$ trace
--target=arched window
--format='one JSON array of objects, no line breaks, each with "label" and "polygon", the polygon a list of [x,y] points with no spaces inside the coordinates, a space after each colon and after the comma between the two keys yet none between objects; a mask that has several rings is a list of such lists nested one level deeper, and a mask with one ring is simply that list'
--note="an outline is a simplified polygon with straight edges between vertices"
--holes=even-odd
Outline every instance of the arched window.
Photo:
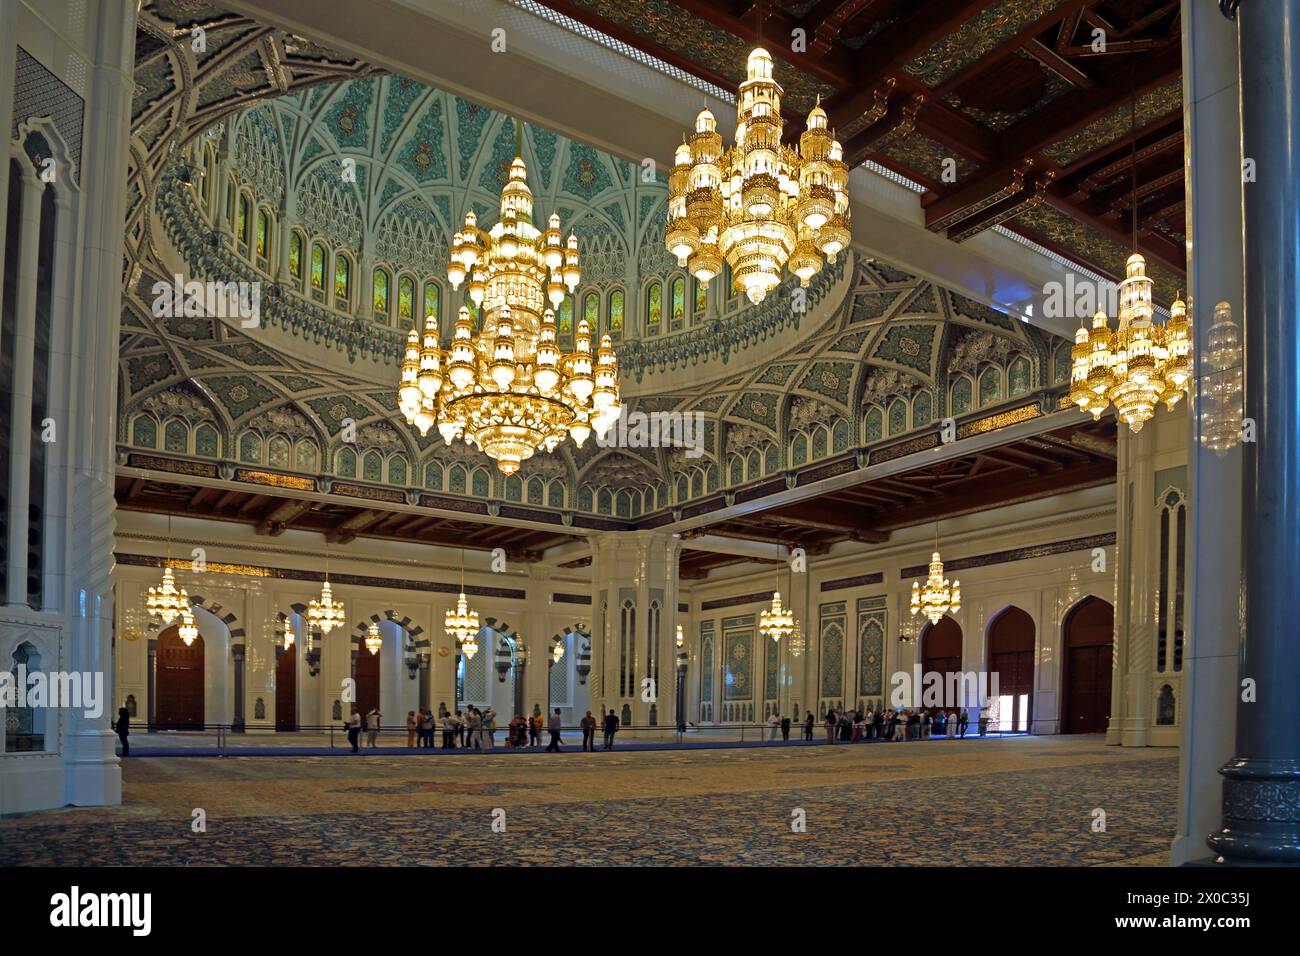
[{"label": "arched window", "polygon": [[376,319],[387,323],[389,318],[389,274],[384,268],[376,268],[373,274],[373,314]]},{"label": "arched window", "polygon": [[290,443],[283,435],[274,435],[267,443],[268,458],[267,463],[272,467],[286,469],[290,468]]},{"label": "arched window", "polygon": [[507,477],[505,483],[505,497],[507,501],[521,502],[523,498],[523,488],[522,479],[516,474]]},{"label": "arched window", "polygon": [[932,419],[932,400],[929,391],[921,391],[914,397],[912,405],[912,419],[914,428],[919,428],[928,425]]},{"label": "arched window", "polygon": [[908,411],[907,404],[902,398],[894,400],[889,406],[888,425],[889,434],[893,436],[907,431],[907,415]]},{"label": "arched window", "polygon": [[213,425],[205,423],[198,426],[195,433],[195,455],[214,459],[220,455],[218,432]]},{"label": "arched window", "polygon": [[685,279],[679,276],[672,280],[670,287],[671,309],[671,316],[670,331],[680,331],[685,325]]},{"label": "arched window", "polygon": [[[5,709],[5,729],[4,752],[27,752],[44,751],[45,707],[11,706]],[[24,691],[22,699],[27,700],[26,692],[33,690],[31,686],[42,666],[40,655],[30,642],[22,642],[13,652],[10,663],[11,685],[16,704],[20,685]]]},{"label": "arched window", "polygon": [[803,432],[799,432],[794,435],[791,447],[791,466],[797,466],[805,464],[808,460],[808,442],[807,437]]},{"label": "arched window", "polygon": [[166,423],[164,431],[164,447],[166,451],[183,454],[188,453],[189,433],[187,425],[182,421],[174,419]]},{"label": "arched window", "polygon": [[739,455],[731,456],[729,467],[729,482],[733,485],[738,485],[743,483],[744,479],[744,461]]},{"label": "arched window", "polygon": [[981,407],[997,403],[1002,397],[1001,372],[999,368],[990,366],[981,373],[979,379],[979,403]]},{"label": "arched window", "polygon": [[554,479],[549,484],[547,491],[547,505],[554,508],[565,508],[565,488],[561,479]]},{"label": "arched window", "polygon": [[363,459],[362,474],[363,479],[367,481],[378,482],[382,480],[382,459],[378,452],[372,451],[365,454]]},{"label": "arched window", "polygon": [[230,175],[228,178],[226,197],[226,221],[233,223],[235,218],[235,214],[237,191],[237,182],[234,176]]},{"label": "arched window", "polygon": [[316,472],[318,459],[318,449],[315,442],[310,439],[300,439],[295,447],[295,456],[296,470],[303,472]]},{"label": "arched window", "polygon": [[618,341],[621,337],[624,321],[624,292],[620,289],[615,289],[609,293],[608,312],[608,325],[607,330],[613,340]]},{"label": "arched window", "polygon": [[490,495],[490,479],[487,471],[481,468],[476,468],[473,472],[471,482],[471,492],[475,497],[486,498]]},{"label": "arched window", "polygon": [[864,418],[864,441],[869,444],[881,440],[884,435],[884,419],[883,412],[878,406],[872,405],[868,410]]},{"label": "arched window", "polygon": [[413,279],[408,276],[403,276],[399,279],[398,290],[398,324],[401,329],[410,329],[414,324],[414,306],[415,284]]},{"label": "arched window", "polygon": [[443,474],[441,466],[435,462],[431,462],[426,466],[424,483],[426,488],[430,490],[442,490],[443,482]]},{"label": "arched window", "polygon": [[848,422],[841,418],[836,420],[833,428],[832,439],[832,451],[837,454],[847,450],[850,443],[850,431]]},{"label": "arched window", "polygon": [[586,512],[591,512],[593,508],[594,493],[589,485],[584,485],[579,489],[578,498],[578,510]]},{"label": "arched window", "polygon": [[815,425],[812,431],[812,452],[811,456],[813,460],[821,459],[827,455],[828,449],[828,436],[827,429],[821,425]]},{"label": "arched window", "polygon": [[351,263],[348,257],[342,253],[337,253],[335,261],[334,295],[336,307],[340,307],[346,310],[350,303],[350,279]]},{"label": "arched window", "polygon": [[246,252],[250,242],[251,214],[251,201],[248,195],[240,193],[238,204],[238,216],[236,222],[236,236]]},{"label": "arched window", "polygon": [[571,296],[566,295],[560,304],[557,317],[558,333],[560,341],[566,345],[571,345],[574,331],[573,308],[573,301]]},{"label": "arched window", "polygon": [[527,502],[531,505],[542,505],[544,502],[544,485],[543,480],[539,477],[534,476],[530,478],[527,484],[526,494]]},{"label": "arched window", "polygon": [[647,290],[646,326],[645,331],[646,335],[658,335],[661,329],[663,305],[663,296],[662,285],[657,281],[651,283]]},{"label": "arched window", "polygon": [[407,480],[407,464],[405,458],[400,455],[395,455],[389,459],[387,466],[387,479],[389,484],[405,485]]},{"label": "arched window", "polygon": [[597,500],[596,510],[598,514],[608,515],[612,513],[612,496],[608,489],[602,488],[597,495]]},{"label": "arched window", "polygon": [[288,269],[291,277],[301,282],[302,276],[302,265],[303,239],[301,234],[295,231],[290,234]]},{"label": "arched window", "polygon": [[356,478],[356,455],[355,451],[349,448],[344,448],[339,450],[336,457],[336,472],[340,477]]},{"label": "arched window", "polygon": [[748,479],[752,481],[763,476],[762,461],[758,449],[751,449],[747,457],[746,467]]},{"label": "arched window", "polygon": [[1031,366],[1028,358],[1021,356],[1015,359],[1008,368],[1008,390],[1010,398],[1029,393],[1031,386]]},{"label": "arched window", "polygon": [[257,464],[261,464],[262,441],[260,436],[255,432],[249,432],[242,434],[239,443],[239,461]]},{"label": "arched window", "polygon": [[593,338],[598,341],[600,333],[599,316],[599,296],[594,292],[587,292],[583,300],[583,319],[587,322]]},{"label": "arched window", "polygon": [[255,237],[255,249],[258,259],[268,259],[269,251],[271,240],[271,227],[269,213],[265,208],[259,208],[257,213]]},{"label": "arched window", "polygon": [[961,374],[952,385],[950,409],[952,415],[965,414],[971,410],[973,402],[973,388],[971,379],[967,376]]},{"label": "arched window", "polygon": [[432,314],[436,319],[440,317],[439,307],[440,303],[440,287],[435,281],[427,281],[424,286],[423,307],[423,314],[420,318],[422,328],[422,320]]},{"label": "arched window", "polygon": [[1157,586],[1157,671],[1182,671],[1185,627],[1184,623],[1187,522],[1187,510],[1184,496],[1178,488],[1169,487],[1165,492],[1160,511],[1159,560]]},{"label": "arched window", "polygon": [[706,311],[707,301],[708,282],[694,277],[692,280],[694,292],[693,301],[693,324],[701,319]]},{"label": "arched window", "polygon": [[313,290],[324,291],[324,285],[326,253],[323,245],[318,242],[312,245],[311,272],[311,286]]}]

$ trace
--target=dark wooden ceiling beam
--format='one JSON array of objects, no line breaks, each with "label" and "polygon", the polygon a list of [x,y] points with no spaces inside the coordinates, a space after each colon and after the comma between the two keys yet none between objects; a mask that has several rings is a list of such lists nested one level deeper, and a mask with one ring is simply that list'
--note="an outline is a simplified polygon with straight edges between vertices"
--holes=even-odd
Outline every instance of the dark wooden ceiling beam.
[{"label": "dark wooden ceiling beam", "polygon": [[888,533],[878,531],[864,516],[861,509],[845,509],[813,501],[779,507],[762,513],[763,518],[818,530],[853,536],[860,540],[876,543],[887,541],[889,537]]},{"label": "dark wooden ceiling beam", "polygon": [[267,516],[259,521],[255,528],[256,534],[267,534],[271,536],[279,536],[299,517],[313,508],[316,503],[309,499],[293,499],[281,502],[273,508]]},{"label": "dark wooden ceiling beam", "polygon": [[353,514],[332,528],[326,535],[326,540],[330,543],[346,544],[355,539],[360,531],[370,527],[385,519],[391,513],[366,509]]}]

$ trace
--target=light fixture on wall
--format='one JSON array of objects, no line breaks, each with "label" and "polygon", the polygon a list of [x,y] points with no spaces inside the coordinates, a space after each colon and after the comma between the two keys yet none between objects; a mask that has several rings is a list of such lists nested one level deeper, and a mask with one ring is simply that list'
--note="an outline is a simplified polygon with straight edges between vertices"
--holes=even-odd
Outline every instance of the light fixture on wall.
[{"label": "light fixture on wall", "polygon": [[445,617],[445,630],[448,636],[461,643],[461,650],[465,660],[472,660],[479,648],[477,638],[480,627],[479,616],[476,610],[471,609],[468,605],[464,589],[464,549],[461,551],[461,587],[456,608],[447,610]]},{"label": "light fixture on wall", "polygon": [[382,646],[382,637],[377,622],[372,622],[368,627],[364,642],[366,648],[372,656],[377,655]]},{"label": "light fixture on wall", "polygon": [[935,548],[929,566],[929,571],[924,588],[917,582],[913,582],[911,600],[911,612],[913,616],[923,612],[932,624],[936,624],[947,612],[955,613],[960,610],[961,598],[959,581],[955,579],[951,583],[943,576],[944,568],[940,555],[938,540],[938,525],[936,521],[935,532]]},{"label": "light fixture on wall", "polygon": [[844,162],[842,146],[830,131],[819,99],[809,116],[797,148],[782,144],[781,88],[773,78],[773,60],[760,45],[748,55],[746,80],[738,89],[735,145],[725,150],[712,113],[706,107],[697,115],[694,134],[677,148],[669,183],[669,206],[665,240],[667,249],[702,282],[721,272],[723,259],[731,266],[733,284],[756,304],[780,284],[786,265],[803,285],[849,243],[848,165]]},{"label": "light fixture on wall", "polygon": [[474,334],[468,307],[460,308],[450,349],[441,350],[436,316],[426,316],[423,340],[415,328],[409,331],[398,391],[399,407],[405,419],[424,435],[435,425],[448,445],[459,437],[496,460],[500,471],[509,476],[538,451],[552,452],[568,435],[580,447],[593,430],[602,439],[621,411],[617,358],[609,334],[601,337],[594,357],[591,349],[592,330],[584,318],[578,323],[574,353],[559,351],[555,311],[580,280],[577,236],[561,237],[559,215],[552,214],[545,232],[533,225],[533,196],[527,184],[520,139],[521,124],[516,122],[516,155],[501,193],[499,221],[487,232],[478,228],[473,210],[466,213],[464,225],[454,236],[447,275],[454,289],[469,276],[468,295],[482,313],[481,332]]},{"label": "light fixture on wall", "polygon": [[1126,262],[1126,277],[1119,287],[1119,310],[1117,328],[1112,332],[1105,311],[1098,311],[1093,317],[1091,330],[1083,324],[1076,332],[1072,355],[1070,400],[1097,419],[1112,403],[1119,418],[1136,434],[1154,416],[1156,405],[1163,400],[1169,410],[1185,395],[1191,374],[1191,332],[1185,304],[1179,296],[1172,304],[1168,321],[1158,324],[1154,321],[1153,282],[1146,274],[1146,260],[1138,250],[1138,203],[1136,141],[1136,95],[1131,105],[1132,253]]},{"label": "light fixture on wall", "polygon": [[160,586],[149,588],[146,600],[146,609],[149,614],[160,619],[164,625],[168,625],[190,605],[186,589],[176,587],[173,571],[170,564],[171,528],[171,514],[167,515],[167,542],[163,578]]},{"label": "light fixture on wall", "polygon": [[177,632],[182,641],[188,646],[192,646],[199,634],[192,608],[188,604],[180,610],[180,619]]},{"label": "light fixture on wall", "polygon": [[306,615],[309,626],[318,629],[322,635],[345,624],[345,610],[343,602],[334,600],[328,575],[329,571],[328,539],[325,548],[325,575],[319,599],[310,601]]}]

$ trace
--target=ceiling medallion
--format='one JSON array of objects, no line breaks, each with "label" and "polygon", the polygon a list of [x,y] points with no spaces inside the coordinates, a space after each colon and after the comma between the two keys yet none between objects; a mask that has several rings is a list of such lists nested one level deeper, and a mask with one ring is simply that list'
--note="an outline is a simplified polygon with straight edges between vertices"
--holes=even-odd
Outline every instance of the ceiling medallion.
[{"label": "ceiling medallion", "polygon": [[[910,608],[913,616],[923,612],[932,624],[936,624],[948,613],[957,613],[961,605],[960,582],[955,579],[950,583],[943,575],[944,568],[938,547],[938,530],[936,524],[936,545],[929,565],[928,574],[924,588],[917,582],[913,582]],[[909,642],[908,638],[899,638]]]},{"label": "ceiling medallion", "polygon": [[460,308],[449,350],[440,349],[437,317],[427,315],[422,340],[416,329],[409,331],[398,394],[402,415],[424,435],[435,424],[448,445],[458,437],[495,459],[501,472],[509,476],[538,451],[552,452],[568,435],[580,447],[593,430],[602,438],[621,411],[617,361],[609,334],[602,336],[594,358],[591,346],[592,330],[585,320],[579,321],[572,354],[558,349],[555,311],[580,280],[577,236],[562,240],[559,216],[553,213],[544,232],[533,225],[533,201],[519,147],[517,126],[516,156],[501,194],[499,221],[487,232],[477,228],[474,211],[466,212],[464,228],[455,235],[447,275],[454,289],[469,276],[468,294],[482,316],[481,332],[474,334],[468,307]]},{"label": "ceiling medallion", "polygon": [[781,88],[773,78],[773,62],[768,52],[759,46],[749,54],[746,80],[738,89],[735,145],[725,150],[712,113],[706,107],[698,114],[693,135],[677,149],[669,184],[669,212],[665,238],[668,250],[702,282],[721,272],[724,258],[731,268],[734,286],[756,304],[779,285],[786,265],[805,287],[826,261],[832,262],[849,241],[848,169],[841,146],[827,127],[827,115],[818,103],[810,113],[797,148],[782,145]]}]

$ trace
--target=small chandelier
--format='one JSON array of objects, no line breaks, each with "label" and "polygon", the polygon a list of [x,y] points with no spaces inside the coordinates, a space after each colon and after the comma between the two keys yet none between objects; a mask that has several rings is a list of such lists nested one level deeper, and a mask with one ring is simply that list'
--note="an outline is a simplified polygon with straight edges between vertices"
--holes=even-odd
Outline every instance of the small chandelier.
[{"label": "small chandelier", "polygon": [[794,658],[800,658],[806,647],[806,640],[801,627],[796,621],[795,627],[787,643],[788,653]]},{"label": "small chandelier", "polygon": [[481,331],[475,336],[467,306],[459,310],[450,349],[440,349],[437,317],[427,315],[422,340],[416,329],[409,330],[398,392],[399,407],[405,419],[425,436],[435,423],[446,444],[460,438],[495,459],[501,472],[509,476],[538,451],[552,452],[568,436],[580,447],[593,430],[602,438],[621,413],[617,358],[609,335],[602,336],[593,357],[592,330],[585,319],[578,322],[574,353],[560,352],[554,311],[577,286],[580,278],[577,236],[561,237],[559,216],[553,213],[544,232],[533,224],[533,196],[527,184],[520,142],[521,125],[516,124],[516,155],[501,193],[499,221],[487,231],[479,229],[473,210],[466,213],[463,229],[455,234],[447,274],[454,289],[469,276],[468,293],[474,305],[482,310]]},{"label": "small chandelier", "polygon": [[560,641],[556,641],[552,646],[551,652],[552,662],[557,664],[563,659],[565,652],[564,644]]},{"label": "small chandelier", "polygon": [[382,637],[377,622],[372,622],[368,627],[364,642],[366,648],[372,656],[377,655],[382,646]]},{"label": "small chandelier", "polygon": [[325,547],[325,577],[319,599],[310,601],[306,615],[309,626],[318,629],[323,636],[333,629],[345,625],[345,610],[343,602],[334,600],[328,576],[328,546]]},{"label": "small chandelier", "polygon": [[188,596],[184,588],[178,590],[175,586],[173,572],[170,565],[165,565],[162,583],[157,587],[150,587],[146,601],[146,607],[149,614],[159,618],[164,625],[169,624],[189,606]]},{"label": "small chandelier", "polygon": [[1239,332],[1228,302],[1219,302],[1214,309],[1214,323],[1208,333],[1206,360],[1210,369],[1202,375],[1199,387],[1199,408],[1202,444],[1221,458],[1241,442],[1243,421],[1241,351]]},{"label": "small chandelier", "polygon": [[1126,277],[1120,285],[1117,328],[1112,332],[1105,311],[1100,310],[1093,316],[1091,332],[1084,324],[1077,330],[1072,353],[1070,400],[1097,419],[1113,403],[1119,418],[1136,434],[1154,416],[1157,403],[1163,401],[1170,411],[1185,394],[1191,374],[1191,342],[1190,325],[1181,296],[1171,304],[1169,320],[1159,325],[1154,322],[1153,281],[1147,277],[1145,259],[1137,249],[1138,225],[1136,94],[1131,106],[1132,238],[1133,251],[1126,263]]},{"label": "small chandelier", "polygon": [[464,590],[464,553],[462,549],[461,570],[461,588],[456,608],[447,610],[445,617],[445,630],[448,636],[459,642],[465,659],[471,661],[479,648],[477,637],[480,625],[478,612],[469,607]]},{"label": "small chandelier", "polygon": [[780,591],[774,591],[770,608],[762,611],[760,615],[759,633],[777,641],[792,634],[796,626],[796,622],[792,613],[789,609],[783,607]]},{"label": "small chandelier", "polygon": [[955,613],[960,610],[961,598],[959,581],[955,579],[950,583],[943,575],[944,568],[938,548],[938,532],[936,524],[936,547],[931,559],[924,589],[919,582],[913,582],[911,598],[911,612],[913,616],[923,612],[932,624],[936,624],[947,612]]},{"label": "small chandelier", "polygon": [[200,634],[192,611],[188,604],[180,610],[180,622],[178,626],[178,635],[187,646],[191,647]]},{"label": "small chandelier", "polygon": [[283,619],[277,623],[277,629],[281,638],[282,645],[286,650],[294,646],[296,637],[291,622],[287,619]]},{"label": "small chandelier", "polygon": [[706,107],[697,115],[694,134],[676,150],[675,165],[669,179],[669,211],[665,239],[667,249],[703,283],[721,272],[724,258],[732,270],[733,283],[755,304],[780,284],[786,265],[805,287],[826,261],[833,261],[849,242],[848,166],[843,160],[843,149],[830,130],[819,100],[809,115],[797,148],[782,144],[781,88],[773,78],[773,58],[760,46],[747,57],[747,80],[738,88],[735,145],[725,150],[712,113]]}]

